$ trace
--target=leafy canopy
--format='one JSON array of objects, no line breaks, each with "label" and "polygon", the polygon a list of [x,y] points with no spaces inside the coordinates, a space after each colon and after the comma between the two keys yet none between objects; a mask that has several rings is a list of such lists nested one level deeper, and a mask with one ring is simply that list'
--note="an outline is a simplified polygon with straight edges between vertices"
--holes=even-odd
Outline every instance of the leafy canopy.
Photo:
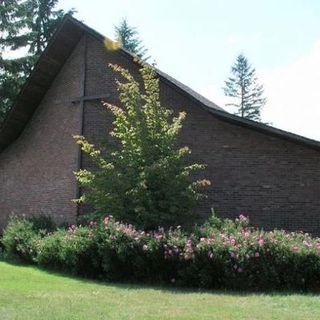
[{"label": "leafy canopy", "polygon": [[156,77],[155,72],[148,65],[143,65],[140,71],[143,82],[143,89],[128,71],[117,65],[110,65],[110,67],[124,78],[125,82],[117,81],[121,108],[107,103],[103,104],[111,111],[115,118],[113,130],[110,135],[118,142],[116,149],[109,153],[104,150],[100,150],[90,143],[83,136],[76,136],[77,142],[85,153],[89,155],[96,165],[98,170],[92,171],[83,169],[76,173],[76,178],[85,191],[78,201],[80,203],[89,203],[94,207],[96,215],[103,217],[108,213],[120,220],[148,229],[161,225],[166,226],[173,224],[184,224],[191,221],[191,213],[197,203],[203,196],[198,192],[198,188],[210,184],[208,180],[199,180],[191,183],[190,174],[194,171],[205,167],[199,164],[186,165],[185,156],[191,152],[188,147],[176,149],[177,138],[186,115],[183,111],[176,117],[172,117],[172,112],[161,105],[159,93],[159,81]]},{"label": "leafy canopy", "polygon": [[256,76],[256,71],[249,63],[247,59],[244,55],[240,54],[231,68],[231,75],[225,83],[224,92],[226,96],[233,98],[233,102],[226,104],[237,108],[236,114],[244,118],[256,121],[261,121],[261,108],[266,104],[266,99],[264,96],[264,90],[262,85],[258,84],[258,80]]},{"label": "leafy canopy", "polygon": [[[0,104],[0,123],[4,118],[6,113],[13,104],[23,84],[30,73],[36,60],[43,51],[58,24],[64,16],[64,10],[55,10],[58,0],[0,0],[0,95],[1,99]],[[17,55],[22,56],[18,58],[12,58]],[[73,9],[69,13],[73,14]]]}]

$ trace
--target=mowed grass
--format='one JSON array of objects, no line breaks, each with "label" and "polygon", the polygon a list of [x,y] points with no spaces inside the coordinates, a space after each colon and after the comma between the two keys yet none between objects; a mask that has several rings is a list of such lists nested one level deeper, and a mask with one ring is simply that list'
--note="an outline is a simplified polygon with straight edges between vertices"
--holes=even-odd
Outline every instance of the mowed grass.
[{"label": "mowed grass", "polygon": [[320,319],[320,296],[303,294],[285,294],[281,293],[263,294],[224,292],[211,292],[189,291],[166,288],[118,284],[99,283],[41,270],[31,266],[14,265],[4,262],[0,262],[0,320],[26,319],[84,319],[88,320],[101,319],[215,319],[221,320],[250,319],[291,319]]}]

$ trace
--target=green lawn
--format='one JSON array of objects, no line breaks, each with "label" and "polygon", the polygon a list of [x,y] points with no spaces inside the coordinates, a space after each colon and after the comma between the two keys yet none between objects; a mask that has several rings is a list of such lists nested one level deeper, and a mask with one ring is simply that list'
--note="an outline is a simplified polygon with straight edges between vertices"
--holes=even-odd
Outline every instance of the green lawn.
[{"label": "green lawn", "polygon": [[25,320],[32,319],[84,319],[88,320],[99,319],[215,319],[223,320],[248,319],[291,319],[306,319],[311,320],[320,318],[320,296],[312,295],[288,294],[248,294],[236,293],[187,291],[144,286],[116,284],[107,284],[92,282],[48,272],[29,266],[19,266],[0,261],[0,320],[21,319]]}]

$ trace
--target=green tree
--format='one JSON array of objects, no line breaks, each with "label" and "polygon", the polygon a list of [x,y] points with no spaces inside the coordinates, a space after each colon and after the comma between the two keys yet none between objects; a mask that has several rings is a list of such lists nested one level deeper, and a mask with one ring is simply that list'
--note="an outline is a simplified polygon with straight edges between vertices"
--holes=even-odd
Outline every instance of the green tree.
[{"label": "green tree", "polygon": [[206,180],[199,180],[191,183],[190,173],[205,166],[197,164],[187,165],[185,156],[191,152],[188,147],[176,148],[177,138],[186,114],[182,113],[172,119],[172,111],[167,109],[160,104],[159,91],[159,83],[154,71],[149,67],[144,65],[140,70],[143,82],[143,89],[141,89],[138,82],[132,77],[128,71],[118,66],[110,65],[112,69],[121,74],[126,82],[117,82],[121,107],[116,106],[105,103],[106,107],[112,112],[115,118],[113,130],[110,134],[117,143],[115,149],[111,152],[98,149],[81,136],[75,137],[83,152],[89,155],[97,167],[97,171],[90,171],[83,169],[76,173],[76,178],[85,191],[78,201],[80,203],[89,203],[94,207],[96,215],[102,217],[109,213],[122,221],[135,224],[146,229],[154,228],[160,225],[182,224],[192,221],[192,211],[197,203],[203,196],[198,191],[199,187],[211,184]]},{"label": "green tree", "polygon": [[[1,99],[0,104],[0,123],[4,118],[6,113],[13,104],[23,84],[30,73],[35,62],[46,46],[56,27],[63,17],[64,13],[63,10],[55,10],[58,0],[0,0],[0,95]],[[21,57],[17,58],[12,58],[14,52],[18,52]],[[68,13],[72,14],[73,10]]]},{"label": "green tree", "polygon": [[267,98],[263,97],[264,93],[263,86],[258,83],[255,70],[249,63],[247,59],[244,55],[240,54],[231,68],[231,76],[225,82],[224,92],[226,96],[233,98],[233,102],[226,105],[228,106],[232,106],[237,108],[236,114],[244,118],[256,121],[261,121],[261,110],[265,103]]},{"label": "green tree", "polygon": [[130,52],[136,54],[140,59],[145,60],[145,61],[149,59],[149,57],[145,55],[147,54],[147,49],[142,45],[142,41],[139,38],[139,34],[135,28],[130,26],[125,18],[124,17],[118,26],[115,26],[115,36],[117,41],[119,42],[121,46]]}]

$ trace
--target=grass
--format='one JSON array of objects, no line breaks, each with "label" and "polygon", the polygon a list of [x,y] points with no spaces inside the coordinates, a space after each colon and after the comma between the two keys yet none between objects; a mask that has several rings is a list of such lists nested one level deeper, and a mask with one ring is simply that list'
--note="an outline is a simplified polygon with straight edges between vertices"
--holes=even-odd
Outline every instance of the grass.
[{"label": "grass", "polygon": [[286,319],[290,320],[299,319],[319,319],[320,309],[320,301],[319,296],[308,294],[288,294],[280,293],[266,294],[215,292],[186,291],[167,288],[117,284],[108,284],[85,280],[38,269],[30,266],[15,265],[0,261],[0,320],[59,319],[84,319],[88,320],[101,319],[217,319],[229,320],[242,319],[275,319],[279,320]]}]

